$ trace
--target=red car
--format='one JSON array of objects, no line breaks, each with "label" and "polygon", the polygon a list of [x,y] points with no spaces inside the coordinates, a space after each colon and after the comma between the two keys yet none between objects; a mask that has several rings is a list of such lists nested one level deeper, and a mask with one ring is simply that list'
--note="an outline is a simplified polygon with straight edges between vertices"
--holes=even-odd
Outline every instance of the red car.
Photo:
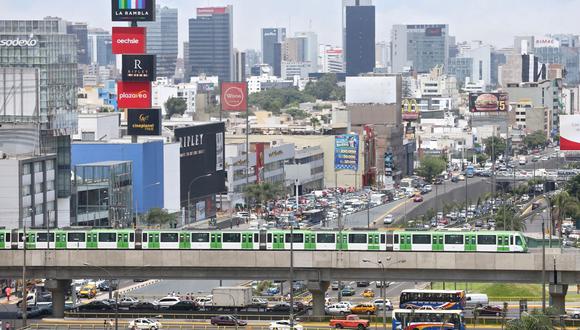
[{"label": "red car", "polygon": [[413,199],[414,202],[421,202],[423,201],[423,197],[420,195],[416,195]]},{"label": "red car", "polygon": [[231,315],[218,315],[220,316],[215,316],[211,318],[210,323],[211,321],[211,325],[224,326],[243,326],[247,325],[247,321],[240,320],[235,317]]}]

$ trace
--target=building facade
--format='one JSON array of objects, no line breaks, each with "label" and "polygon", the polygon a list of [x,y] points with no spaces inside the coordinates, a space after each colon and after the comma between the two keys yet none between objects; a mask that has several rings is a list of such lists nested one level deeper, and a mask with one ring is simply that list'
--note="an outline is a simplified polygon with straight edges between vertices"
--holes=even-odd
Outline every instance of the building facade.
[{"label": "building facade", "polygon": [[346,71],[347,76],[356,76],[362,73],[373,72],[375,64],[375,6],[358,6],[346,6],[346,19],[345,48],[344,46]]},{"label": "building facade", "polygon": [[321,68],[323,73],[344,73],[344,64],[343,49],[341,48],[333,47],[329,45],[321,46]]},{"label": "building facade", "polygon": [[87,50],[88,44],[88,28],[86,23],[73,23],[69,22],[67,25],[67,33],[76,35],[77,43],[78,64],[82,64],[86,65],[90,64],[88,49]]},{"label": "building facade", "polygon": [[391,49],[392,73],[402,73],[410,68],[417,72],[421,73],[430,72],[431,69],[437,66],[443,66],[448,63],[449,55],[449,46],[448,25],[444,24],[416,24],[414,25],[393,25],[391,36],[392,47]]},{"label": "building facade", "polygon": [[102,66],[115,65],[116,58],[114,54],[112,54],[112,39],[110,32],[102,29],[88,29],[88,49],[89,59],[91,64],[97,64],[98,66]]},{"label": "building facade", "polygon": [[156,11],[155,21],[151,22],[143,22],[138,25],[146,28],[146,39],[147,54],[151,54],[156,55],[156,73],[158,77],[164,77],[171,78],[175,75],[178,52],[178,9],[165,7],[157,6]]},{"label": "building facade", "polygon": [[[286,38],[286,28],[262,28],[261,31],[261,39],[262,63],[267,64],[273,68],[278,74],[277,76],[279,77],[279,70],[281,63],[280,44],[284,42]],[[276,71],[276,67],[278,70]]]}]

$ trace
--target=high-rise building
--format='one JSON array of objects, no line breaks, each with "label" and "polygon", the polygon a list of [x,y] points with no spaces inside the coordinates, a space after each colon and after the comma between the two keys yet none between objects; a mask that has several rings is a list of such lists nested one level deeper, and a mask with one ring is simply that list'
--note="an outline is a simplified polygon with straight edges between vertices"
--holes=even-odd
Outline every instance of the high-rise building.
[{"label": "high-rise building", "polygon": [[347,76],[356,76],[362,73],[372,72],[375,65],[375,6],[360,6],[358,1],[356,1],[356,6],[346,6],[346,39],[345,56],[346,72]]},{"label": "high-rise building", "polygon": [[190,69],[189,50],[189,43],[190,42],[187,41],[183,42],[183,50],[182,48],[183,54],[183,60],[184,82],[189,82],[190,72],[189,74]]},{"label": "high-rise building", "polygon": [[106,66],[115,64],[116,59],[114,54],[112,52],[112,42],[111,35],[109,32],[102,29],[88,29],[88,47],[89,59],[91,64],[97,64],[100,66]]},{"label": "high-rise building", "polygon": [[287,38],[282,44],[282,60],[290,62],[307,62],[307,56],[306,51],[307,47],[305,38],[291,37],[293,38]]},{"label": "high-rise building", "polygon": [[436,66],[444,66],[448,63],[449,53],[449,45],[448,26],[445,24],[417,24],[413,25],[393,25],[391,33],[391,49],[392,73],[399,73],[411,69],[419,73],[427,73]]},{"label": "high-rise building", "polygon": [[250,73],[251,72],[251,68],[258,64],[262,63],[260,57],[260,52],[253,49],[247,49],[244,51],[246,54],[246,73]]},{"label": "high-rise building", "polygon": [[375,46],[375,67],[380,68],[389,68],[390,66],[390,46],[388,42],[383,41],[378,43]]},{"label": "high-rise building", "polygon": [[281,64],[281,57],[279,53],[280,49],[277,49],[276,44],[279,44],[285,41],[286,37],[286,28],[263,28],[261,31],[261,40],[262,62],[269,65],[273,68],[279,67]]},{"label": "high-rise building", "polygon": [[138,24],[147,28],[147,36],[146,45],[148,54],[156,55],[156,73],[158,77],[166,77],[170,78],[175,75],[176,65],[178,54],[178,9],[158,6],[156,8],[156,20],[151,22],[145,22]]},{"label": "high-rise building", "polygon": [[342,15],[342,45],[343,51],[346,47],[346,7],[349,6],[372,6],[372,0],[342,0],[342,11],[341,9]]},{"label": "high-rise building", "polygon": [[319,48],[321,48],[321,57],[322,73],[344,73],[344,65],[343,52],[342,48],[334,47],[330,45],[323,45]]},{"label": "high-rise building", "polygon": [[234,81],[242,82],[245,81],[246,75],[246,54],[245,52],[241,52],[236,49],[234,52],[235,61],[233,62],[235,63],[234,68]]},{"label": "high-rise building", "polygon": [[310,62],[313,71],[318,71],[318,38],[316,33],[312,32],[296,32],[294,37],[304,39],[303,46],[304,44],[304,61]]},{"label": "high-rise building", "polygon": [[189,19],[189,71],[190,76],[198,76],[202,74],[209,76],[218,76],[221,81],[232,81],[234,74],[233,31],[233,6],[225,7],[213,7],[197,8],[197,17]]},{"label": "high-rise building", "polygon": [[[1,69],[29,70],[35,78],[26,79],[26,83],[13,79],[26,76],[22,71],[14,72],[9,75],[0,74],[0,99],[14,100],[0,112],[0,144],[5,153],[10,145],[12,155],[56,154],[55,170],[51,178],[47,178],[46,185],[53,185],[56,192],[56,205],[34,205],[18,210],[19,217],[14,217],[15,222],[19,220],[19,225],[41,226],[44,221],[50,221],[51,225],[60,226],[68,225],[70,220],[71,172],[71,154],[70,147],[71,135],[77,131],[77,40],[75,35],[67,34],[66,21],[53,17],[42,20],[0,20],[0,40],[13,41],[0,48],[0,57]],[[9,97],[18,93],[17,99]],[[15,86],[14,81],[19,81]]]},{"label": "high-rise building", "polygon": [[67,34],[72,34],[76,36],[77,42],[77,50],[78,58],[77,60],[78,64],[90,64],[89,58],[89,54],[87,49],[88,43],[88,29],[86,23],[77,23],[67,22]]}]

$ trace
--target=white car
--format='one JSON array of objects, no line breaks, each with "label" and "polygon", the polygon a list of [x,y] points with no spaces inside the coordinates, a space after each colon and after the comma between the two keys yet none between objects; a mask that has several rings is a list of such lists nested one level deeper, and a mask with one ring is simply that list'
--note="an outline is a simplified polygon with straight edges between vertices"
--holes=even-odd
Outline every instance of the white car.
[{"label": "white car", "polygon": [[204,307],[211,306],[213,305],[213,301],[212,297],[207,296],[203,297],[196,297],[193,301],[197,304],[196,305]]},{"label": "white car", "polygon": [[352,305],[350,303],[346,302],[339,302],[341,303],[337,303],[329,305],[325,308],[325,312],[328,314],[332,314],[337,315],[335,314],[345,315],[351,313],[351,309]]},{"label": "white car", "polygon": [[119,300],[119,306],[122,307],[126,307],[139,303],[139,300],[135,298],[131,297],[123,297],[123,298]]},{"label": "white car", "polygon": [[567,311],[566,309],[566,314],[570,317],[576,319],[580,319],[580,309],[568,309]]},{"label": "white car", "polygon": [[[270,323],[269,330],[279,330],[292,329],[289,320],[281,320],[279,321],[275,321]],[[295,321],[293,325],[293,329],[299,330],[303,330],[303,326],[299,324]]]},{"label": "white car", "polygon": [[385,224],[392,224],[394,219],[393,215],[391,214],[387,214],[384,219],[383,222]]},{"label": "white car", "polygon": [[145,318],[140,318],[134,320],[129,323],[128,328],[129,329],[135,329],[133,328],[140,329],[155,330],[162,329],[162,325],[160,322],[153,320]]},{"label": "white car", "polygon": [[385,306],[387,310],[392,310],[393,308],[391,301],[388,299],[386,299],[383,303],[383,299],[379,298],[374,300],[373,303],[377,309],[378,310],[382,310]]},{"label": "white car", "polygon": [[181,301],[179,297],[168,296],[160,299],[154,302],[159,306],[160,309],[162,309],[168,308],[180,302]]}]

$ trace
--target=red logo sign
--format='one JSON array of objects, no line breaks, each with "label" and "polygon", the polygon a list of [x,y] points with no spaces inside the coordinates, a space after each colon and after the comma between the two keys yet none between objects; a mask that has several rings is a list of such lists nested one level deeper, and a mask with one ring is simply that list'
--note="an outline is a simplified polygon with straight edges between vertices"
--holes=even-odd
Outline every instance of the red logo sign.
[{"label": "red logo sign", "polygon": [[113,54],[144,54],[146,50],[146,27],[112,27],[112,50]]},{"label": "red logo sign", "polygon": [[151,82],[127,82],[117,81],[117,90],[118,108],[151,108]]},{"label": "red logo sign", "polygon": [[221,109],[225,111],[247,111],[247,82],[225,82],[221,84]]}]

